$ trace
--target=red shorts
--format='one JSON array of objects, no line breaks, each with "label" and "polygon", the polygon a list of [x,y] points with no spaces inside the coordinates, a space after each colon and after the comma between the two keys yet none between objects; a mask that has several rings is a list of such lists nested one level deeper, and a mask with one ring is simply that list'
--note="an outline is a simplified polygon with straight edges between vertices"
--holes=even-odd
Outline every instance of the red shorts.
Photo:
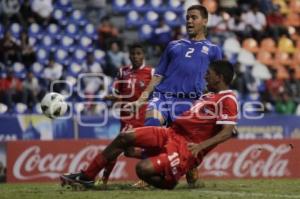
[{"label": "red shorts", "polygon": [[121,111],[121,128],[120,132],[123,133],[130,129],[134,128],[143,127],[144,125],[146,110],[146,104],[139,109],[138,113],[137,113],[131,117],[127,114],[129,113],[125,111]]},{"label": "red shorts", "polygon": [[196,160],[187,147],[187,142],[185,138],[178,134],[176,134],[174,130],[170,128],[158,127],[143,127],[135,129],[136,139],[135,147],[140,147],[145,149],[158,150],[162,151],[156,156],[149,158],[151,161],[157,173],[161,173],[165,176],[166,180],[170,180],[170,182],[177,182],[180,178],[182,176],[196,164]]}]

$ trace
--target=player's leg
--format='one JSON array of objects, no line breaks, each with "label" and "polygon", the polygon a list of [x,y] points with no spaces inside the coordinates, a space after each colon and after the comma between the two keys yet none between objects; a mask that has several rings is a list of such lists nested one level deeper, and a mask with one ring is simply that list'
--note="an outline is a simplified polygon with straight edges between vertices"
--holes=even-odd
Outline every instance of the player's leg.
[{"label": "player's leg", "polygon": [[163,96],[159,95],[154,97],[148,102],[144,124],[146,126],[161,126],[165,124],[167,116],[168,109],[167,104],[164,99]]},{"label": "player's leg", "polygon": [[[160,135],[164,130],[161,131],[160,127],[158,131],[153,128],[146,128],[148,129],[143,128],[143,129],[137,131],[136,141],[135,145],[140,146],[138,147],[143,147],[144,149],[131,146],[124,149],[124,155],[127,157],[132,157],[140,159],[144,159],[146,157],[157,155],[159,152],[159,146],[162,146],[164,144],[153,142],[153,140],[156,137],[164,138],[165,137]],[[102,181],[104,185],[105,186],[106,186],[109,176],[112,170],[116,163],[116,161],[113,162],[108,164],[105,169],[103,174]],[[137,187],[141,187],[139,181]],[[124,134],[128,133],[128,131],[126,132],[122,132],[122,134]],[[158,139],[163,142],[164,140],[162,139]],[[145,150],[146,147],[149,150]],[[143,184],[145,183],[140,183]]]},{"label": "player's leg", "polygon": [[144,157],[142,155],[143,149],[135,147],[129,147],[124,151],[124,155],[127,157],[141,159]]},{"label": "player's leg", "polygon": [[79,173],[73,174],[65,174],[60,177],[63,184],[71,184],[75,182],[88,186],[93,182],[98,173],[106,166],[110,163],[116,160],[117,157],[129,147],[134,146],[145,148],[150,148],[161,147],[165,145],[166,139],[166,129],[162,128],[146,127],[134,129],[130,132],[121,134],[116,138],[112,142],[112,143],[107,146],[103,152],[98,154],[89,165],[87,169]]},{"label": "player's leg", "polygon": [[105,167],[103,173],[103,177],[102,175],[101,181],[97,181],[100,183],[102,182],[103,188],[105,188],[107,184],[111,173],[115,166],[117,162],[117,158],[116,160],[109,162]]},{"label": "player's leg", "polygon": [[[107,165],[104,169],[103,175],[101,179],[102,180],[99,180],[97,184],[101,184],[101,182],[104,187],[105,188],[108,182],[109,178],[110,175],[117,162],[117,160],[116,160],[114,161],[113,161],[107,164]],[[134,129],[131,127],[133,126],[121,120],[121,128],[120,133],[130,132],[130,130]],[[126,154],[129,149],[128,149],[124,151],[124,154]],[[132,148],[131,146],[130,148]]]},{"label": "player's leg", "polygon": [[[192,106],[195,99],[185,98],[176,98],[175,100],[174,98],[174,103],[172,103],[172,107],[171,109],[172,111],[170,117],[172,121],[173,121],[184,112],[190,109]],[[186,179],[187,183],[190,188],[194,188],[197,187],[198,176],[198,172],[197,167],[194,168],[189,170],[186,174]]]},{"label": "player's leg", "polygon": [[[166,102],[165,104],[165,101],[164,96],[159,93],[154,93],[153,97],[148,103],[145,116],[144,126],[162,126],[166,123],[168,111],[168,107]],[[142,150],[140,155],[141,159],[145,159],[151,156],[157,155],[156,151],[148,150]],[[144,182],[140,180],[140,181],[137,182],[133,184],[133,187],[141,188],[145,186]]]},{"label": "player's leg", "polygon": [[68,184],[79,183],[85,186],[85,187],[89,187],[94,184],[94,179],[103,168],[116,160],[119,155],[123,152],[124,152],[127,147],[133,145],[135,141],[135,136],[134,129],[132,132],[125,134],[121,134],[116,138],[107,146],[103,152],[96,155],[96,156],[89,165],[87,169],[78,173],[65,174],[61,176],[60,175],[61,182],[62,180],[62,185]]}]

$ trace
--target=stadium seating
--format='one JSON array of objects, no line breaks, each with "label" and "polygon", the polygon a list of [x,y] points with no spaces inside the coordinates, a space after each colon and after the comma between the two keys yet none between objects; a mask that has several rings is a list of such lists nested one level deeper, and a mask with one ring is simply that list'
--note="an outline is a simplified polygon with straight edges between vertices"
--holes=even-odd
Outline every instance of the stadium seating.
[{"label": "stadium seating", "polygon": [[145,0],[132,0],[131,4],[131,8],[136,11],[142,13],[143,13],[150,10],[150,9]]},{"label": "stadium seating", "polygon": [[[30,68],[36,77],[41,78],[44,68],[48,62],[49,56],[53,54],[56,62],[64,65],[65,71],[65,78],[71,81],[76,85],[75,79],[82,70],[82,65],[86,60],[86,54],[93,51],[96,62],[98,62],[105,68],[105,59],[106,51],[97,48],[97,39],[102,40],[98,36],[96,25],[89,22],[85,16],[85,10],[80,10],[72,4],[72,0],[56,0],[54,3],[54,9],[51,16],[55,20],[46,26],[37,22],[31,24],[27,27],[22,27],[21,22],[14,22],[9,25],[8,29],[12,34],[14,41],[19,42],[21,32],[24,30],[28,32],[29,41],[36,53],[36,60]],[[256,77],[262,82],[259,88],[263,88],[264,80],[270,79],[270,71],[275,68],[278,72],[278,78],[287,80],[289,78],[288,69],[294,69],[297,78],[300,78],[300,37],[297,32],[300,24],[300,6],[298,0],[292,0],[288,1],[280,0],[273,0],[274,4],[281,5],[280,10],[285,15],[283,27],[292,35],[286,36],[279,35],[280,39],[276,40],[270,35],[266,31],[260,39],[255,38],[255,35],[248,34],[242,37],[235,33],[228,31],[220,34],[212,32],[208,32],[209,38],[219,40],[225,57],[235,64],[241,64],[242,68],[252,67]],[[184,2],[180,0],[113,0],[107,4],[111,4],[112,13],[123,16],[125,20],[126,26],[131,31],[137,31],[139,40],[153,44],[154,31],[158,27],[160,20],[164,20],[167,25],[171,27],[167,37],[173,36],[171,31],[178,27],[183,27],[182,35],[185,35],[184,20]],[[26,66],[18,61],[12,65],[16,76],[24,78],[28,66]],[[219,5],[217,1],[205,0],[201,3],[207,7],[210,13],[218,14]],[[5,31],[2,21],[0,24],[0,38],[2,38]],[[226,13],[230,16],[233,13]],[[5,72],[1,71],[4,76]],[[219,39],[223,37],[226,39]]]},{"label": "stadium seating", "polygon": [[140,26],[143,22],[142,16],[136,11],[131,11],[127,14],[126,19],[126,25],[129,27],[135,27]]},{"label": "stadium seating", "polygon": [[153,30],[153,29],[150,25],[146,24],[144,25],[141,27],[140,26],[139,32],[139,36],[141,41],[146,41],[151,38]]},{"label": "stadium seating", "polygon": [[43,65],[48,63],[49,53],[49,51],[42,47],[37,47],[37,48],[36,52],[37,60],[40,64],[44,64]]},{"label": "stadium seating", "polygon": [[33,73],[36,77],[40,78],[42,76],[43,70],[44,68],[42,64],[38,62],[35,62],[31,67]]},{"label": "stadium seating", "polygon": [[0,22],[0,39],[3,38],[4,34],[4,28],[2,24]]},{"label": "stadium seating", "polygon": [[175,12],[171,11],[167,11],[164,15],[164,19],[168,25],[172,27],[179,26],[181,23],[182,25],[183,18],[181,14],[176,14]]},{"label": "stadium seating", "polygon": [[113,0],[112,5],[112,9],[113,7],[114,12],[119,13],[125,13],[131,10],[131,7],[127,0]]},{"label": "stadium seating", "polygon": [[23,114],[27,113],[28,109],[27,105],[23,103],[17,103],[14,107],[14,113],[19,114]]},{"label": "stadium seating", "polygon": [[60,25],[65,26],[66,26],[68,22],[64,11],[61,9],[55,9],[52,13],[53,18],[58,21]]},{"label": "stadium seating", "polygon": [[57,62],[64,65],[68,65],[69,64],[68,55],[68,51],[62,48],[58,48],[55,52],[54,55],[56,63]]},{"label": "stadium seating", "polygon": [[150,0],[150,4],[149,2],[150,6],[151,10],[152,10],[160,14],[165,12],[167,9],[167,8],[163,1],[161,0]]},{"label": "stadium seating", "polygon": [[145,14],[144,22],[152,26],[156,26],[158,25],[158,21],[159,17],[158,13],[157,13],[153,11],[149,11],[146,13]]},{"label": "stadium seating", "polygon": [[10,28],[10,32],[14,38],[19,39],[22,31],[22,26],[18,23],[14,23],[12,24],[11,24]]},{"label": "stadium seating", "polygon": [[67,12],[71,12],[73,10],[72,3],[70,0],[57,0],[54,5],[54,7],[55,7]]},{"label": "stadium seating", "polygon": [[0,114],[5,114],[8,110],[8,109],[7,105],[3,104],[4,103],[0,103]]},{"label": "stadium seating", "polygon": [[15,62],[12,67],[14,72],[14,75],[19,78],[25,78],[26,74],[26,72],[25,67],[23,63]]}]

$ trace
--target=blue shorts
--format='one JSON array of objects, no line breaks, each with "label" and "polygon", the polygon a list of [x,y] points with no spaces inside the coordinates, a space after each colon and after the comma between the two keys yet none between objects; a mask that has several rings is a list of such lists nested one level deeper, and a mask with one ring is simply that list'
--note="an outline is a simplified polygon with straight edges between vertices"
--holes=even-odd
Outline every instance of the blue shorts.
[{"label": "blue shorts", "polygon": [[149,100],[148,104],[147,111],[154,110],[154,109],[160,112],[164,118],[167,124],[171,123],[172,122],[179,116],[184,112],[190,109],[193,104],[193,102],[198,99],[196,98],[192,98],[194,99],[188,98],[179,98],[174,96],[166,95],[162,93],[156,92],[154,92],[151,99]]}]

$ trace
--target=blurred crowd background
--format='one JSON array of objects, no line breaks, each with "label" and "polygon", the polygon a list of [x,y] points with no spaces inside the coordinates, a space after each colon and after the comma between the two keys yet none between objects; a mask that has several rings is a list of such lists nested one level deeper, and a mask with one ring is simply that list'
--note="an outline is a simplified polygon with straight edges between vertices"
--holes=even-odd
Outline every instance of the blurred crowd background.
[{"label": "blurred crowd background", "polygon": [[[251,101],[260,102],[264,105],[264,113],[275,114],[300,115],[300,0],[202,0],[198,1],[166,0],[63,0],[0,0],[0,114],[29,113],[40,112],[37,105],[45,93],[50,90],[51,82],[56,81],[52,89],[58,92],[71,94],[67,101],[76,104],[87,99],[90,94],[94,95],[103,92],[104,80],[109,86],[108,93],[119,68],[130,63],[128,56],[128,44],[135,42],[144,43],[148,63],[155,67],[163,50],[169,41],[185,37],[185,9],[191,5],[199,3],[207,7],[210,14],[207,31],[207,38],[222,48],[224,57],[235,64],[236,76],[232,89],[236,90],[241,104]],[[94,112],[95,106],[89,106],[86,113]],[[79,77],[84,73],[90,73],[89,78]],[[79,95],[79,87],[84,95]]]}]

